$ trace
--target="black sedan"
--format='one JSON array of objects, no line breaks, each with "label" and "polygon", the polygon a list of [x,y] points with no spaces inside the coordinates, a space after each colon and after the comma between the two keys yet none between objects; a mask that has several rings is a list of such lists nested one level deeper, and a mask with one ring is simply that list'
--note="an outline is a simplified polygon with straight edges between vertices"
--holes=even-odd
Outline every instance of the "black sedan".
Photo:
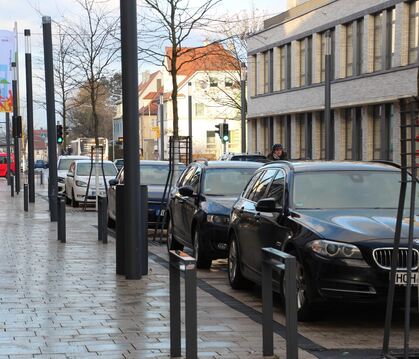
[{"label": "black sedan", "polygon": [[[385,302],[388,287],[400,185],[400,170],[395,166],[388,164],[353,162],[292,162],[282,161],[266,165],[257,171],[242,194],[233,207],[229,232],[228,276],[231,286],[236,289],[243,288],[251,282],[261,283],[261,247],[275,247],[296,256],[297,264],[298,315],[300,320],[309,320],[321,302],[341,300],[372,303]],[[407,252],[407,226],[406,222],[403,227],[397,279],[396,301],[402,299],[406,282]],[[415,240],[413,254],[413,285],[419,285],[418,268],[419,241]],[[283,284],[281,278],[276,277],[273,284],[277,291],[282,292]],[[419,229],[416,225],[415,238],[419,236]],[[409,216],[406,209],[405,217]]]},{"label": "black sedan", "polygon": [[193,249],[198,268],[209,268],[213,259],[227,257],[227,234],[230,212],[233,204],[256,169],[263,164],[254,162],[198,161],[189,165],[180,178],[170,197],[167,216],[168,222],[168,249],[182,249],[185,244]]},{"label": "black sedan", "polygon": [[[159,161],[141,160],[139,169],[140,173],[140,180],[142,185],[148,185],[148,223],[149,227],[154,227],[157,223],[159,219],[162,199],[169,172],[169,161]],[[115,180],[111,180],[108,195],[108,223],[109,227],[115,227],[116,213],[115,201],[116,193],[116,184],[124,184],[124,170],[122,167]],[[175,167],[174,176],[172,182],[176,182],[180,174],[185,168],[185,164],[180,164]],[[162,219],[163,221],[163,213],[161,213]],[[163,207],[167,204],[164,202]],[[166,191],[170,191],[169,187]]]}]

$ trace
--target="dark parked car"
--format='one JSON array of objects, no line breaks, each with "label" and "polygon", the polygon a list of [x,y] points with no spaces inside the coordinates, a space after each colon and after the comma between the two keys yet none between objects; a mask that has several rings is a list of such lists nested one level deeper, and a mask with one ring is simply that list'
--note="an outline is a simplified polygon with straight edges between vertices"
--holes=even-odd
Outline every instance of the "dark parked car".
[{"label": "dark parked car", "polygon": [[[400,185],[400,171],[395,165],[359,162],[290,162],[283,161],[265,165],[255,173],[244,191],[233,207],[229,232],[228,276],[231,286],[237,289],[245,287],[249,281],[259,283],[261,274],[261,248],[272,246],[296,256],[297,264],[298,315],[300,320],[309,320],[318,304],[329,300],[345,300],[351,302],[385,302],[389,279]],[[397,281],[396,299],[402,299],[406,278],[403,274],[407,269],[407,242],[408,226],[405,222],[403,226]],[[417,271],[419,242],[415,240],[413,256],[413,270]],[[276,276],[273,284],[276,291],[282,292],[281,278]],[[412,276],[414,285],[419,285],[419,278],[417,272]],[[419,236],[419,229],[416,225],[415,236]]]},{"label": "dark parked car", "polygon": [[230,213],[232,205],[239,195],[256,169],[262,165],[261,163],[245,162],[204,161],[191,163],[179,179],[170,197],[167,216],[168,220],[168,236],[167,243],[168,249],[182,249],[185,244],[193,249],[198,268],[209,268],[213,259],[227,257],[227,233]]},{"label": "dark parked car", "polygon": [[48,165],[46,161],[42,160],[36,160],[34,166],[34,168],[45,169],[49,166]]},{"label": "dark parked car", "polygon": [[[161,202],[169,171],[169,161],[158,161],[140,160],[140,178],[141,184],[148,186],[148,223],[149,227],[154,227],[158,221],[160,213]],[[124,169],[122,168],[115,179],[109,182],[110,186],[108,192],[108,224],[111,228],[115,226],[116,214],[115,202],[116,184],[124,184]],[[172,184],[176,182],[180,174],[185,168],[185,164],[180,164],[174,173],[173,183]],[[164,213],[160,214],[163,216]]]},{"label": "dark parked car", "polygon": [[248,153],[227,153],[223,155],[222,155],[220,159],[220,160],[225,161],[243,161],[260,162],[264,163],[268,162],[267,158],[263,154],[257,153],[252,154]]},{"label": "dark parked car", "polygon": [[123,168],[124,164],[124,159],[116,159],[114,162],[115,166],[116,166],[118,171],[119,171]]}]

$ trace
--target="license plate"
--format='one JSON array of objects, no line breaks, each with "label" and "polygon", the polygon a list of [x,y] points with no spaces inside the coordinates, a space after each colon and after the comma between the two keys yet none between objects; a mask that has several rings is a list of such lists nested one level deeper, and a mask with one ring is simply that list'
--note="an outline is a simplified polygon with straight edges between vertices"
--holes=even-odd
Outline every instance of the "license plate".
[{"label": "license plate", "polygon": [[[160,212],[160,216],[164,216],[165,212],[165,211],[163,208]],[[158,212],[158,211],[157,210],[157,212]]]},{"label": "license plate", "polygon": [[[407,284],[407,273],[405,272],[396,272],[396,282],[395,280],[396,285],[406,286]],[[418,286],[419,282],[419,273],[417,272],[412,272],[411,275],[411,282],[413,286]]]}]

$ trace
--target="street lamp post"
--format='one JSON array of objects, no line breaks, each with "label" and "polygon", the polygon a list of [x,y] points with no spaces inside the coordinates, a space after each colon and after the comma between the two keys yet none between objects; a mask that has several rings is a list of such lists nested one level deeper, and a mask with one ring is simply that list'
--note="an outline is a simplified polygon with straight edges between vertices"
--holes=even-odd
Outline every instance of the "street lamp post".
[{"label": "street lamp post", "polygon": [[188,120],[189,140],[189,163],[191,163],[193,158],[192,153],[193,149],[192,132],[193,134],[192,121],[192,83],[188,81]]},{"label": "street lamp post", "polygon": [[27,124],[28,152],[28,175],[29,197],[29,202],[34,203],[35,201],[35,191],[34,168],[34,145],[33,122],[33,103],[32,80],[32,66],[31,51],[31,47],[30,38],[31,34],[29,29],[24,29],[25,41],[25,56],[26,78],[26,86],[27,108]]},{"label": "street lamp post", "polygon": [[159,99],[159,109],[160,129],[160,160],[164,160],[164,98],[163,94],[160,94]]},{"label": "street lamp post", "polygon": [[20,162],[19,145],[19,141],[18,132],[19,134],[18,126],[19,128],[18,121],[18,97],[17,68],[17,64],[14,62],[12,62],[13,74],[12,86],[13,100],[13,115],[12,124],[13,128],[14,148],[15,173],[15,189],[16,193],[20,193]]},{"label": "street lamp post", "polygon": [[243,61],[241,64],[241,83],[240,81],[241,87],[241,147],[242,153],[246,153],[246,117],[247,111],[246,92],[247,70],[246,64]]},{"label": "street lamp post", "polygon": [[325,117],[325,156],[326,160],[333,160],[333,149],[331,115],[331,58],[332,52],[331,33],[329,29],[325,35]]}]

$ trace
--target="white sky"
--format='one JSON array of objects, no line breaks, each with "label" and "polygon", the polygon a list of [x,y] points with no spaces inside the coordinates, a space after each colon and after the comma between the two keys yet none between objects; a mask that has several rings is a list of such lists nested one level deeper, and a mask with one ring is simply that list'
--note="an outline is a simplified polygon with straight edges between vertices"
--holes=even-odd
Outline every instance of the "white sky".
[{"label": "white sky", "polygon": [[[23,29],[30,29],[32,35],[31,39],[32,45],[33,69],[34,75],[43,73],[42,18],[43,15],[50,16],[53,21],[57,21],[64,17],[78,17],[77,12],[79,8],[75,3],[75,0],[0,0],[0,29],[12,31],[16,21],[18,28],[19,56],[19,80],[20,102],[20,112],[24,119],[26,119],[25,74],[25,68],[24,59],[25,55]],[[243,11],[249,11],[252,9],[257,9],[265,14],[273,16],[285,10],[286,0],[222,0],[215,10],[217,15],[222,16],[225,14],[231,15]],[[46,118],[45,111],[34,103],[34,119],[36,128],[42,127],[46,129]],[[34,79],[34,98],[42,102],[45,95],[43,85]],[[120,0],[108,0],[108,6],[118,12]],[[190,6],[201,4],[203,0],[190,0]],[[136,1],[140,6],[139,11],[141,11],[141,0]],[[0,113],[0,121],[3,122],[3,115]],[[97,0],[102,2],[105,0]],[[140,74],[142,69],[139,69]]]}]

